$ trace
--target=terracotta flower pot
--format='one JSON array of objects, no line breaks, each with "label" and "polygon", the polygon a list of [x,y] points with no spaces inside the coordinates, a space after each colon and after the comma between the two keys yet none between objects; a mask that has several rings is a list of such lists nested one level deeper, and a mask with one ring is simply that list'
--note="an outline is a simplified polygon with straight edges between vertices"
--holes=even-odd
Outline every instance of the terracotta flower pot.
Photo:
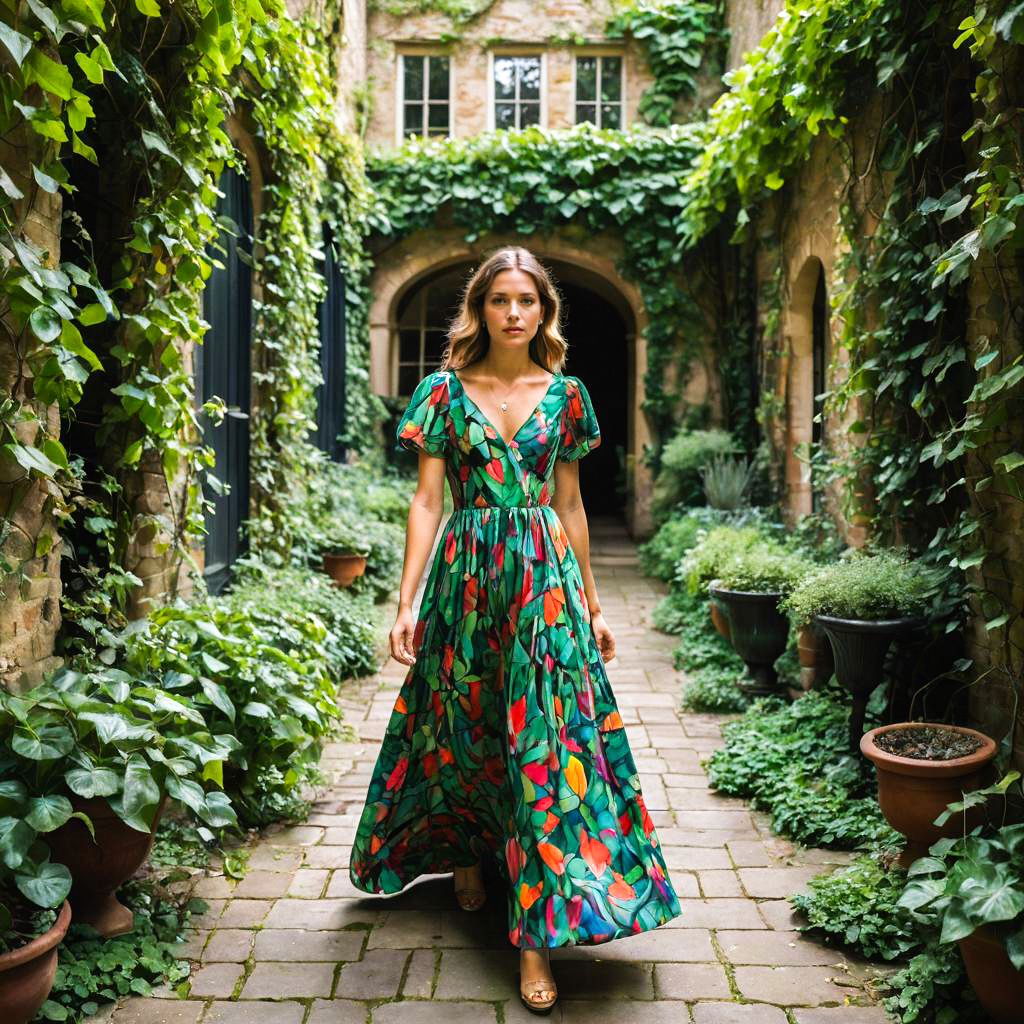
[{"label": "terracotta flower pot", "polygon": [[[730,640],[730,627],[728,618],[725,609],[719,600],[712,593],[709,597],[709,606],[711,622],[718,633],[727,640]],[[710,586],[715,587],[719,581],[712,580]]]},{"label": "terracotta flower pot", "polygon": [[[995,741],[978,731],[962,727],[927,723],[896,723],[871,730],[860,737],[860,750],[876,766],[879,804],[887,821],[908,840],[899,862],[905,867],[927,853],[928,847],[940,838],[961,835],[964,827],[960,815],[953,815],[942,827],[932,824],[949,803],[961,800],[963,793],[980,788],[988,782],[989,764],[998,750]],[[891,754],[875,744],[874,737],[896,729],[940,728],[979,738],[983,745],[970,756],[943,761],[904,757]],[[984,820],[984,805],[967,811],[967,830]]]},{"label": "terracotta flower pot", "polygon": [[342,588],[350,586],[356,577],[363,575],[366,569],[367,559],[365,555],[349,553],[324,553],[323,558],[323,571],[332,578],[335,585]]},{"label": "terracotta flower pot", "polygon": [[814,618],[827,635],[833,652],[836,679],[852,694],[853,704],[849,728],[850,748],[853,752],[859,748],[867,703],[871,693],[883,679],[883,669],[887,652],[894,638],[920,628],[925,620],[915,617],[876,621],[838,618],[820,615]]},{"label": "terracotta flower pot", "polygon": [[21,947],[0,955],[0,1007],[4,1024],[26,1024],[33,1018],[48,996],[54,983],[58,954],[57,948],[67,932],[71,918],[71,908],[65,899],[54,924],[48,931]]},{"label": "terracotta flower pot", "polygon": [[108,937],[132,932],[134,924],[132,912],[115,898],[115,890],[131,877],[148,857],[166,799],[166,794],[158,806],[150,834],[142,833],[125,824],[103,798],[86,799],[71,797],[73,808],[89,816],[95,831],[95,842],[82,821],[74,818],[46,836],[53,862],[65,864],[71,873],[73,882],[69,897],[77,923],[88,923],[101,935]]},{"label": "terracotta flower pot", "polygon": [[1021,1009],[1024,1004],[1024,973],[1014,967],[1002,942],[986,927],[981,927],[958,943],[969,979],[982,1005],[995,1024],[1021,1024]]},{"label": "terracotta flower pot", "polygon": [[773,664],[785,650],[788,641],[789,621],[777,608],[782,594],[734,591],[712,586],[709,590],[713,599],[719,600],[725,610],[730,629],[730,639],[735,650],[747,665],[750,681],[737,683],[742,691],[755,695],[779,694],[778,677]]},{"label": "terracotta flower pot", "polygon": [[803,625],[798,631],[798,653],[801,670],[801,682],[804,690],[810,690],[826,682],[835,673],[835,663],[831,643],[821,627],[814,623]]}]

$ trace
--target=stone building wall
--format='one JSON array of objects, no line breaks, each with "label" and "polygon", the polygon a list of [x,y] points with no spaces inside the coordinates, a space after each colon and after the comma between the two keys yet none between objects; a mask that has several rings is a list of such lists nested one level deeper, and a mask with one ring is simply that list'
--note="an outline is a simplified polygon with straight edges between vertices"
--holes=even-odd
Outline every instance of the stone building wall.
[{"label": "stone building wall", "polygon": [[[367,73],[372,84],[373,111],[366,137],[369,144],[386,149],[399,142],[397,115],[397,55],[404,53],[447,53],[452,57],[454,86],[451,131],[454,137],[469,137],[488,129],[489,83],[489,53],[544,53],[542,95],[547,91],[541,123],[552,129],[570,127],[574,122],[573,65],[576,52],[622,54],[624,58],[624,125],[634,122],[639,98],[653,80],[635,44],[605,39],[604,25],[613,12],[611,0],[546,0],[540,3],[529,0],[499,0],[460,31],[457,39],[441,42],[453,34],[453,26],[445,15],[426,13],[398,18],[379,11],[370,12]],[[584,44],[564,42],[569,37],[585,39]]]}]

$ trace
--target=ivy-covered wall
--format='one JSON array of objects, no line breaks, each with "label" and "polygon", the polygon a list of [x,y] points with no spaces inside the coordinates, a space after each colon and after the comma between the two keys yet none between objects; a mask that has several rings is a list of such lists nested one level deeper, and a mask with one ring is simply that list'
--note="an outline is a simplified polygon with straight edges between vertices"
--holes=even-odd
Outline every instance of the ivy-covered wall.
[{"label": "ivy-covered wall", "polygon": [[340,87],[346,38],[341,1],[307,5],[268,0],[239,8],[200,1],[169,6],[154,0],[62,0],[54,5],[18,4],[0,11],[0,60],[4,61],[0,222],[0,370],[4,394],[0,410],[0,567],[4,597],[0,627],[0,670],[7,685],[31,684],[65,646],[119,624],[199,579],[188,571],[201,547],[208,506],[202,486],[213,460],[202,438],[201,416],[222,411],[197,409],[193,356],[206,330],[200,297],[216,257],[218,180],[227,163],[238,167],[252,185],[256,224],[250,257],[255,281],[253,315],[252,497],[247,531],[252,548],[284,552],[300,526],[293,517],[296,500],[324,457],[309,440],[320,376],[317,307],[325,291],[320,265],[326,224],[345,276],[349,332],[346,436],[350,450],[371,444],[382,409],[366,389],[366,258],[363,246],[368,195],[359,140],[345,131]]}]

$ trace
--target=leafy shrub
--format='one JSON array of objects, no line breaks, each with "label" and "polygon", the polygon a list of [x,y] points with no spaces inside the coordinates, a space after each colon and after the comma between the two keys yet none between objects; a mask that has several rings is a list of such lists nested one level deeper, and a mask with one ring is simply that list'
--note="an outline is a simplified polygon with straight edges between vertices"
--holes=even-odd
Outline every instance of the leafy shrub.
[{"label": "leafy shrub", "polygon": [[759,593],[789,593],[812,570],[812,564],[802,557],[791,553],[764,542],[739,552],[720,569],[719,578],[720,585],[723,589]]},{"label": "leafy shrub", "polygon": [[302,635],[284,625],[295,620],[307,619],[324,627],[319,644],[327,671],[336,682],[371,674],[378,668],[374,627],[376,617],[370,594],[352,587],[343,589],[334,586],[326,575],[295,567],[274,568],[255,559],[241,559],[236,564],[237,576],[230,590],[217,601],[238,616],[250,616],[257,622],[269,641],[283,646],[286,651],[302,653],[294,644],[304,642]]},{"label": "leafy shrub", "polygon": [[897,905],[905,885],[905,872],[894,868],[886,869],[877,854],[861,855],[850,864],[826,876],[819,876],[808,883],[809,892],[789,897],[791,905],[806,915],[809,922],[800,930],[816,930],[839,944],[853,949],[866,958],[894,959],[920,947],[921,941],[908,915]]},{"label": "leafy shrub", "polygon": [[201,900],[181,905],[152,883],[130,882],[118,892],[122,902],[134,911],[135,923],[132,933],[103,939],[88,926],[72,923],[61,946],[54,986],[37,1019],[52,1021],[77,1021],[97,1013],[101,1005],[128,996],[148,996],[155,987],[166,984],[173,985],[189,977],[190,964],[177,956],[177,948],[184,939],[185,927],[192,911],[205,909]]},{"label": "leafy shrub", "polygon": [[889,976],[883,982],[883,989],[891,994],[882,999],[882,1006],[890,1016],[901,1024],[990,1024],[990,1019],[980,1006],[967,978],[962,959],[956,947],[929,943],[921,951],[910,958],[905,967]]},{"label": "leafy shrub", "polygon": [[737,557],[751,548],[764,543],[763,535],[757,527],[720,526],[708,531],[684,557],[680,564],[679,572],[691,591],[696,591],[700,586],[720,577]]},{"label": "leafy shrub", "polygon": [[772,814],[772,830],[807,845],[851,848],[870,843],[896,843],[900,837],[886,824],[875,797],[876,783],[872,765],[848,750],[849,699],[838,684],[809,692],[791,705],[774,698],[757,699],[742,719],[724,726],[725,746],[713,753],[707,765],[710,784],[724,794],[749,798],[754,805]]},{"label": "leafy shrub", "polygon": [[783,605],[799,623],[810,622],[817,614],[851,619],[880,620],[924,613],[937,585],[934,575],[897,552],[885,551],[874,555],[855,554],[847,560],[823,567],[807,576],[793,591]]},{"label": "leafy shrub", "polygon": [[661,466],[653,486],[651,509],[656,522],[663,521],[677,505],[697,505],[703,501],[701,470],[713,456],[736,453],[736,445],[731,436],[723,430],[691,430],[684,427],[666,444],[662,452]]},{"label": "leafy shrub", "polygon": [[340,719],[333,682],[327,669],[326,628],[317,617],[264,603],[261,609],[228,600],[161,608],[154,612],[143,628],[127,636],[121,656],[128,671],[162,676],[169,691],[200,706],[210,727],[233,733],[239,744],[224,768],[223,781],[243,824],[258,826],[277,819],[284,809],[296,806],[302,784],[316,780],[322,741]]},{"label": "leafy shrub", "polygon": [[698,541],[701,531],[720,524],[726,518],[719,510],[699,508],[689,510],[682,515],[674,516],[663,523],[649,541],[638,547],[638,562],[642,573],[670,583],[676,576],[680,560]]},{"label": "leafy shrub", "polygon": [[748,490],[752,480],[752,466],[748,459],[726,456],[718,456],[710,459],[703,467],[701,473],[702,485],[707,504],[715,509],[726,510],[735,510],[746,503]]}]

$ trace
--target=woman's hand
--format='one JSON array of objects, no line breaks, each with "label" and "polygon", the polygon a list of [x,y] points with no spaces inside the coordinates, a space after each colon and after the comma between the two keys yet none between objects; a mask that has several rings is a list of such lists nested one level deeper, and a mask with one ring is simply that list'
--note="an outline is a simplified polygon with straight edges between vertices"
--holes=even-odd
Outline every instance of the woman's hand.
[{"label": "woman's hand", "polygon": [[412,665],[416,662],[414,642],[415,621],[411,608],[407,607],[400,607],[397,615],[395,624],[392,628],[389,636],[391,656],[401,663],[407,665]]},{"label": "woman's hand", "polygon": [[612,632],[605,620],[602,613],[598,612],[592,616],[591,622],[596,642],[604,662],[610,661],[615,655],[615,640]]}]

